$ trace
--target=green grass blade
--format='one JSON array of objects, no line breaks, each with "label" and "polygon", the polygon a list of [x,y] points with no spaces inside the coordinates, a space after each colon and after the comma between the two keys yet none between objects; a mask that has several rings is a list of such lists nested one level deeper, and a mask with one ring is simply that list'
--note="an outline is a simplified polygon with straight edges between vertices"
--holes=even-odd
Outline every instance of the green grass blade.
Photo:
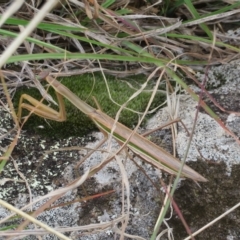
[{"label": "green grass blade", "polygon": [[[184,0],[185,3],[187,7],[193,16],[195,21],[196,18],[200,18],[200,16],[192,3],[192,1],[190,0]],[[206,24],[204,23],[200,23],[202,24],[199,24],[203,31],[207,34],[211,41],[213,38],[213,36],[210,30]]]}]

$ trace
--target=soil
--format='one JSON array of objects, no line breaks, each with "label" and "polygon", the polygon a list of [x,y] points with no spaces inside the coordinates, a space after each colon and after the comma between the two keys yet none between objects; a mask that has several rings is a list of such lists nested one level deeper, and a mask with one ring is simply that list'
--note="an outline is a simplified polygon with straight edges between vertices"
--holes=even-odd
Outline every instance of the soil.
[{"label": "soil", "polygon": [[[226,166],[223,162],[217,163],[212,161],[198,160],[198,162],[194,162],[187,164],[208,178],[208,182],[203,184],[198,185],[191,181],[183,181],[175,194],[174,198],[182,212],[186,221],[188,224],[192,232],[196,231],[219,216],[239,202],[240,196],[240,188],[239,184],[240,172],[240,165],[236,165],[232,167],[232,172],[230,176],[226,175]],[[240,239],[240,231],[239,227],[240,223],[240,209],[238,208],[210,227],[198,235],[195,239],[199,240],[214,239],[222,240],[231,239]],[[173,217],[169,222],[170,226],[173,226],[175,240],[182,239],[188,235],[178,217],[175,213]]]}]

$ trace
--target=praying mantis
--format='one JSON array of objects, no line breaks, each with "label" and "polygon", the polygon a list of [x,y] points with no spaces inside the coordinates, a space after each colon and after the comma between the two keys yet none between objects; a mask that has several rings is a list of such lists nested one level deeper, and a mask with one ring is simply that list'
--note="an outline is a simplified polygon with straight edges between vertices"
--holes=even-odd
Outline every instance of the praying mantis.
[{"label": "praying mantis", "polygon": [[[96,125],[102,133],[106,136],[111,134],[120,144],[126,144],[127,147],[141,158],[156,167],[171,174],[176,175],[181,167],[181,161],[173,156],[169,153],[146,138],[137,133],[133,133],[131,129],[118,122],[117,122],[99,109],[96,109],[80,99],[66,87],[54,78],[48,75],[43,76],[39,75],[42,79],[46,80],[55,91],[59,106],[59,112],[45,105],[27,94],[23,94],[20,99],[18,111],[18,118],[21,122],[22,113],[22,109],[26,109],[43,118],[58,121],[66,121],[66,113],[63,98],[64,97],[69,100],[72,104],[89,117]],[[181,175],[182,177],[189,178],[195,181],[204,182],[208,181],[204,177],[186,165],[184,164]],[[92,168],[90,171],[90,175],[92,175],[98,171],[114,157],[109,157],[104,163]],[[26,100],[30,103],[25,103],[24,100]]]}]

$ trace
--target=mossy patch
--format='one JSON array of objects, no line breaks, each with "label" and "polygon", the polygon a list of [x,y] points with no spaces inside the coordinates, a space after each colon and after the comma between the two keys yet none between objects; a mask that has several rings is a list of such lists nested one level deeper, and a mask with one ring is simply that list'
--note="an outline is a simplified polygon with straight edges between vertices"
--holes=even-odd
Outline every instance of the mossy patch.
[{"label": "mossy patch", "polygon": [[[66,110],[67,114],[67,121],[63,122],[56,122],[48,120],[46,121],[39,117],[32,115],[28,120],[24,127],[24,128],[36,133],[58,137],[81,136],[86,134],[95,129],[96,127],[89,118],[67,100],[65,99]],[[96,108],[97,107],[92,98],[93,95],[99,104],[103,112],[114,118],[119,108],[119,106],[111,101],[108,94],[105,82],[100,74],[89,74],[85,74],[80,76],[74,76],[58,79],[63,84],[66,86],[80,98],[90,105]],[[121,80],[111,76],[107,76],[107,81],[110,91],[112,99],[119,104],[122,104],[129,99],[132,94],[136,92],[146,80],[146,77],[142,76],[136,76],[135,79],[126,80]],[[127,105],[127,107],[136,111],[143,112],[147,105],[151,95],[151,91],[144,91],[137,97]],[[139,115],[128,110],[122,110],[119,121],[130,128],[137,124],[139,117]],[[21,94],[25,93],[30,95],[37,99],[42,99],[37,89],[19,88],[14,98],[16,108]],[[152,104],[151,109],[155,108],[164,101],[164,95],[157,93]],[[55,100],[56,98],[53,89],[48,90],[53,97]],[[154,85],[151,82],[152,86],[149,85],[146,90],[152,89]],[[23,116],[28,115],[27,111],[23,111]],[[56,107],[51,105],[51,107],[56,108]],[[43,126],[40,129],[39,126]]]}]

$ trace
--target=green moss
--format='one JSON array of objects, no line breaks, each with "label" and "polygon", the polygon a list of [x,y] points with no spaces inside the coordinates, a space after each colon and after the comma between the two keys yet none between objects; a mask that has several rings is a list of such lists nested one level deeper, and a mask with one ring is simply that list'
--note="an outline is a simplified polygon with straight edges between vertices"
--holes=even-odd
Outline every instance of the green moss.
[{"label": "green moss", "polygon": [[[34,133],[39,133],[57,137],[80,136],[85,135],[96,128],[92,121],[78,109],[67,100],[65,99],[66,110],[67,114],[67,122],[56,122],[48,120],[46,121],[39,117],[31,115],[24,128],[26,128]],[[80,98],[92,106],[97,108],[92,98],[94,96],[102,109],[105,113],[114,118],[119,108],[119,106],[113,103],[109,98],[105,82],[100,74],[89,74],[85,74],[80,76],[74,76],[58,79],[63,84],[66,86]],[[138,76],[133,79],[125,81],[117,79],[111,76],[107,76],[107,80],[111,95],[113,100],[122,105],[136,90],[140,88],[141,84],[145,81],[146,77]],[[144,111],[148,103],[148,101],[152,93],[145,91],[127,105],[127,107],[140,112]],[[138,123],[139,115],[128,110],[122,110],[120,117],[120,122],[131,128]],[[24,93],[28,94],[38,99],[42,98],[36,89],[20,88],[15,96],[15,103],[18,102],[20,95]],[[164,97],[158,93],[155,98],[151,108],[154,108],[162,103]],[[53,88],[49,90],[50,94],[56,99]],[[127,83],[131,84],[135,89],[131,88]],[[27,114],[27,111],[23,111],[23,116]],[[154,86],[149,86],[148,89],[150,89]],[[40,125],[45,128],[39,128]]]}]

